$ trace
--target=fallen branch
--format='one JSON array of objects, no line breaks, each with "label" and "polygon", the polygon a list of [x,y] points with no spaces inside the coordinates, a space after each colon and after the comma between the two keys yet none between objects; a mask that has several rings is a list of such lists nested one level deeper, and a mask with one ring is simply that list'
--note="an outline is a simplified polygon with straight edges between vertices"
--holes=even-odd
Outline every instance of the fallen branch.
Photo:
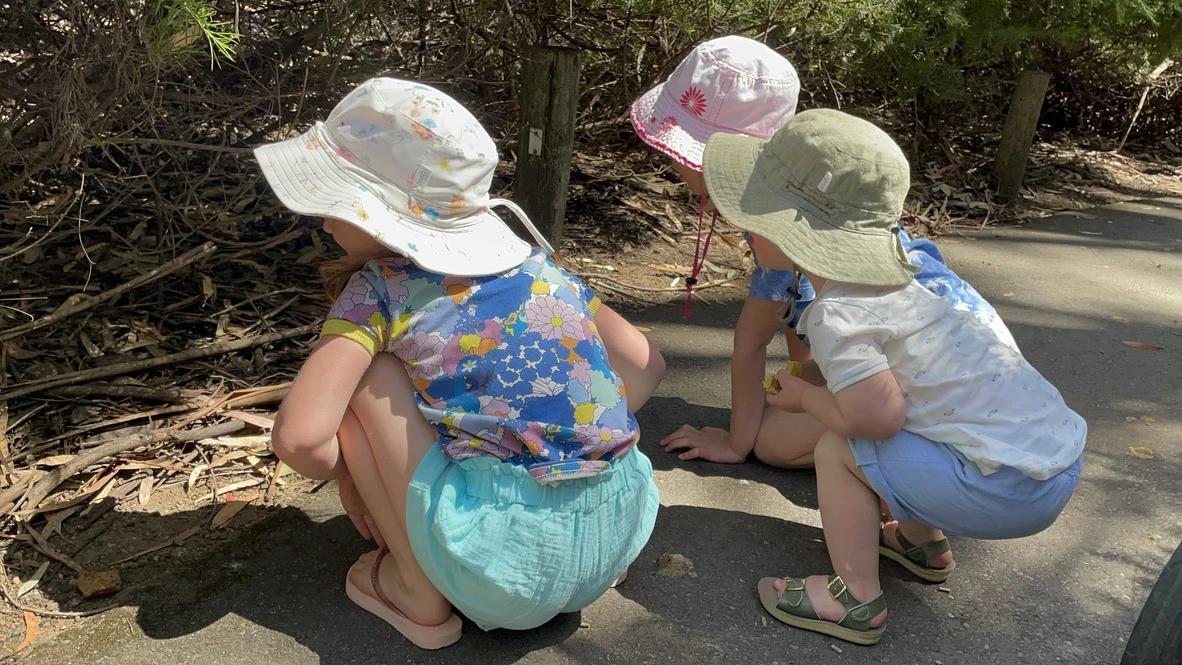
[{"label": "fallen branch", "polygon": [[253,148],[195,143],[166,139],[132,138],[117,138],[94,143],[98,147],[118,145],[152,145],[167,146],[207,151],[237,154],[253,154]]},{"label": "fallen branch", "polygon": [[0,333],[0,342],[14,339],[94,307],[101,303],[115,298],[128,291],[156,280],[213,253],[218,248],[213,242],[207,242],[202,245],[140,276],[112,289],[71,306],[65,307],[51,314]]},{"label": "fallen branch", "polygon": [[83,525],[77,525],[73,528],[81,531],[80,535],[74,536],[72,540],[73,546],[69,553],[70,557],[76,557],[94,540],[112,526],[113,520],[102,520],[102,518],[115,508],[117,502],[112,499],[105,499],[98,503],[96,508]]},{"label": "fallen branch", "polygon": [[1143,91],[1130,123],[1117,147],[1113,152],[1119,154],[1123,148],[1129,136],[1138,117],[1144,106],[1150,91],[1157,78],[1174,64],[1173,60],[1169,58],[1165,58],[1150,74],[1147,80],[1145,89]]},{"label": "fallen branch", "polygon": [[170,388],[161,389],[139,386],[118,385],[97,383],[77,386],[66,386],[54,391],[54,396],[71,397],[111,397],[168,402],[184,402],[187,398],[180,389]]},{"label": "fallen branch", "polygon": [[83,568],[69,557],[59,552],[47,543],[46,538],[42,536],[34,529],[28,526],[27,522],[21,522],[21,527],[25,530],[32,540],[32,547],[48,557],[57,561],[79,573],[84,572]]},{"label": "fallen branch", "polygon": [[[204,408],[213,401],[200,402],[191,400],[183,403],[125,415],[91,424],[45,439],[32,448],[22,451],[21,455],[38,455],[56,442],[85,434],[91,431],[163,415],[170,415]],[[237,390],[229,394],[225,402],[218,406],[222,409],[235,409],[276,404],[283,400],[290,388],[291,381],[270,386]],[[54,396],[64,394],[72,388],[66,387],[54,392]],[[91,387],[86,385],[73,388],[81,390]],[[5,504],[4,498],[0,495],[0,507]],[[109,386],[113,388],[127,388],[123,386]],[[138,390],[152,390],[144,387]]]},{"label": "fallen branch", "polygon": [[10,487],[0,495],[0,514],[6,514],[18,503],[22,495],[26,493],[28,487],[36,475],[33,471],[27,472]]},{"label": "fallen branch", "polygon": [[[195,413],[172,426],[174,430],[182,428],[195,421],[209,416],[214,413],[220,413],[229,416],[231,411],[240,408],[281,402],[289,390],[291,382],[281,384],[237,390],[222,397],[211,397],[208,402]],[[248,419],[238,418],[268,430],[271,425],[263,426]]]},{"label": "fallen branch", "polygon": [[202,527],[198,526],[194,526],[172,538],[149,548],[113,562],[108,566],[112,568],[116,566],[171,546],[180,546],[185,540],[201,531]]},{"label": "fallen branch", "polygon": [[231,421],[208,427],[178,432],[167,429],[160,429],[134,436],[108,442],[78,455],[69,462],[55,469],[36,482],[25,497],[24,504],[35,509],[53,491],[63,482],[78,472],[103,459],[137,447],[156,444],[166,441],[185,442],[227,435],[245,429],[246,424],[240,421]]},{"label": "fallen branch", "polygon": [[[142,412],[133,413],[102,421],[69,431],[43,440],[32,448],[22,451],[22,455],[35,457],[49,448],[59,441],[83,435],[95,430],[103,430],[112,426],[124,424],[147,418],[186,412],[200,407],[202,405],[194,401],[186,403],[167,406]],[[1,500],[0,505],[4,505]]]},{"label": "fallen branch", "polygon": [[283,331],[239,340],[217,343],[161,357],[89,369],[60,376],[16,385],[5,394],[0,396],[0,401],[14,399],[53,388],[143,371],[222,354],[242,350],[315,332],[319,328],[319,324],[311,324]]},{"label": "fallen branch", "polygon": [[222,407],[229,409],[238,409],[242,408],[275,404],[281,402],[290,390],[291,382],[257,388],[234,391]]}]

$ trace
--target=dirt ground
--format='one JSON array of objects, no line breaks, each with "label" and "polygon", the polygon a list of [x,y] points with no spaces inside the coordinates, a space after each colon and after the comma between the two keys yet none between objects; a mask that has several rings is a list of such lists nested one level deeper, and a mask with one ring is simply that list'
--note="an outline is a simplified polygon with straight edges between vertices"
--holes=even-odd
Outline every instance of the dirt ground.
[{"label": "dirt ground", "polygon": [[[685,299],[684,279],[689,273],[699,235],[696,203],[659,159],[644,154],[628,162],[606,156],[577,155],[563,249],[567,264],[594,285],[605,300],[625,308]],[[904,222],[910,233],[929,238],[987,225],[1030,224],[1049,215],[1130,200],[1182,194],[1182,153],[1166,147],[1143,154],[1091,150],[1062,136],[1051,142],[1038,142],[1032,150],[1022,200],[1005,207],[991,201],[987,159],[961,156],[955,163],[930,163],[913,182]],[[752,261],[741,234],[723,223],[717,229],[696,290],[702,304],[744,297]]]}]

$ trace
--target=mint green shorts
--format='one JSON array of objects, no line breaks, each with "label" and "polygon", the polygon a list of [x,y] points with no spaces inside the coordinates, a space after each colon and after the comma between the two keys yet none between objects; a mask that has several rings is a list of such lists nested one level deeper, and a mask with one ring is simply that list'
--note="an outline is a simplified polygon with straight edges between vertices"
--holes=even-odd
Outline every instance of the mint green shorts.
[{"label": "mint green shorts", "polygon": [[454,607],[482,628],[534,629],[561,613],[578,611],[595,601],[636,558],[652,533],[659,504],[651,463],[641,451],[635,448],[596,476],[546,485],[538,483],[523,467],[485,456],[454,461],[436,444],[421,461],[407,490],[407,531],[414,554],[429,579]]}]

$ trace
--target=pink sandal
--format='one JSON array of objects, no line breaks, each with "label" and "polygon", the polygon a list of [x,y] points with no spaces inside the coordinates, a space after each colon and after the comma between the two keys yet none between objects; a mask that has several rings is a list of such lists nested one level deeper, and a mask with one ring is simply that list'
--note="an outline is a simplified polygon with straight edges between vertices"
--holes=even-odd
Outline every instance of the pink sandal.
[{"label": "pink sandal", "polygon": [[626,580],[628,576],[628,569],[625,569],[616,579],[611,585],[610,588],[616,588],[623,584]]},{"label": "pink sandal", "polygon": [[[353,583],[351,575],[346,576],[346,594],[357,605],[384,620],[415,645],[423,649],[433,650],[446,647],[460,640],[462,629],[462,621],[454,612],[441,624],[434,626],[426,626],[413,622],[384,595],[378,581],[378,573],[381,562],[389,550],[383,547],[377,551],[370,572],[371,581],[376,597],[368,594]],[[352,566],[349,573],[363,562],[359,561]]]}]

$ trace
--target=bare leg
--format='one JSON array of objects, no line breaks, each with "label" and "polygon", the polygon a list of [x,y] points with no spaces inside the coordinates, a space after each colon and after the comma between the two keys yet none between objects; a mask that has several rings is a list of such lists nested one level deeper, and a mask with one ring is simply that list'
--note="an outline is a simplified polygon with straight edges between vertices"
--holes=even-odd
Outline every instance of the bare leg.
[{"label": "bare leg", "polygon": [[[390,555],[381,562],[379,583],[386,596],[411,620],[418,624],[431,626],[443,623],[451,614],[451,605],[429,581],[416,560],[410,546],[405,521],[407,487],[420,461],[437,439],[436,433],[418,410],[412,385],[400,361],[381,352],[375,358],[358,386],[338,432],[338,440],[351,476],[377,528],[390,550]],[[358,573],[351,572],[353,583],[367,593],[373,593],[369,572],[373,554],[367,554]]]},{"label": "bare leg", "polygon": [[[834,570],[841,576],[854,596],[865,602],[876,598],[881,591],[878,572],[879,501],[855,463],[846,439],[825,431],[816,448],[818,494],[825,539]],[[810,599],[820,618],[838,622],[845,614],[844,608],[828,593],[826,576],[816,575],[807,578],[805,584]],[[886,621],[885,610],[872,620],[871,627],[879,627]],[[784,581],[776,581],[776,591],[783,593]]]},{"label": "bare leg", "polygon": [[789,413],[774,407],[767,407],[764,411],[763,417],[753,452],[759,460],[768,465],[786,469],[811,468],[814,464],[814,450],[825,429],[824,425],[808,414]]}]

